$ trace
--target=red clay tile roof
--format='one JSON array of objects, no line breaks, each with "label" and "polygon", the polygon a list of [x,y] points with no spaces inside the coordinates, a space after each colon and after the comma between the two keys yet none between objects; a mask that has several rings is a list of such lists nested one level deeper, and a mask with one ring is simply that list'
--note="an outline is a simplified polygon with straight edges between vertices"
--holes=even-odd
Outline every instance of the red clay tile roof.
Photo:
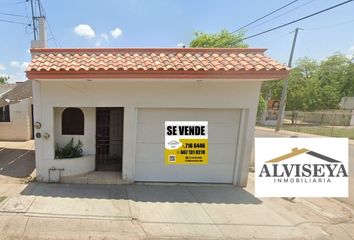
[{"label": "red clay tile roof", "polygon": [[281,64],[264,55],[265,49],[235,48],[222,49],[190,48],[94,48],[90,49],[32,49],[33,58],[26,71],[28,79],[44,79],[49,78],[53,79],[74,78],[224,78],[247,79],[260,79],[267,80],[283,78],[288,75],[289,69]]}]

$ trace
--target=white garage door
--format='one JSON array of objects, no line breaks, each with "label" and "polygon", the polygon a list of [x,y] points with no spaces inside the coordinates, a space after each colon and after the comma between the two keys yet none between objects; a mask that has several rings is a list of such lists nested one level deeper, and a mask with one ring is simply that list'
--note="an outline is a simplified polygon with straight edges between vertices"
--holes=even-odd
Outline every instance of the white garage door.
[{"label": "white garage door", "polygon": [[[135,175],[135,181],[142,181],[179,182],[198,182],[221,183],[232,183],[234,173],[237,138],[239,130],[240,114],[240,110],[234,109],[144,109],[138,111]],[[209,148],[207,165],[166,165],[164,161],[165,121],[208,121]]]}]

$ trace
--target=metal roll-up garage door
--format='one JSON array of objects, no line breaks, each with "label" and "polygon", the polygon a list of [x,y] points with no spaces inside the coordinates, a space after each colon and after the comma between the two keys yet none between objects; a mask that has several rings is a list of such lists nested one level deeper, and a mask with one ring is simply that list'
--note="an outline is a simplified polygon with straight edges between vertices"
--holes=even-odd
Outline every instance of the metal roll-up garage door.
[{"label": "metal roll-up garage door", "polygon": [[[136,151],[135,174],[135,181],[182,182],[232,183],[234,174],[237,138],[239,132],[240,118],[240,109],[173,109],[143,108],[138,110]],[[208,136],[209,140],[208,165],[166,165],[164,161],[165,121],[208,121]]]}]

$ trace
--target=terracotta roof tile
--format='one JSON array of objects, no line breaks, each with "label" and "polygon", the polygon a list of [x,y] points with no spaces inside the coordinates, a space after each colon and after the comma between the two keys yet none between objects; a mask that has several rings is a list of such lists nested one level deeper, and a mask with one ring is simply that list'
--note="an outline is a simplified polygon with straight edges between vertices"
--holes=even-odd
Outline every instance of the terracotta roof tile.
[{"label": "terracotta roof tile", "polygon": [[216,49],[184,48],[117,48],[115,49],[97,48],[95,49],[32,49],[33,58],[27,69],[27,75],[30,79],[36,77],[40,77],[40,74],[59,73],[68,73],[73,74],[86,72],[99,73],[109,72],[116,75],[129,72],[129,74],[136,72],[154,72],[165,73],[163,72],[182,74],[192,74],[195,72],[206,74],[211,72],[215,74],[220,73],[222,77],[227,75],[236,76],[240,73],[259,73],[266,72],[269,76],[273,73],[277,73],[281,72],[284,76],[288,74],[289,69],[281,64],[264,55],[265,49]]}]

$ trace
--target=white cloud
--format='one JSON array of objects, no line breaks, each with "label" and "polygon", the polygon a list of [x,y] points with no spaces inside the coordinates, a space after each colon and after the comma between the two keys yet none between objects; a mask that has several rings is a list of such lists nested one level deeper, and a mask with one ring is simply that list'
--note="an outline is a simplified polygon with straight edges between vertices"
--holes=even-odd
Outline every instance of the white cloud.
[{"label": "white cloud", "polygon": [[116,28],[110,32],[112,37],[116,39],[117,38],[123,34],[122,30],[118,27]]},{"label": "white cloud", "polygon": [[109,39],[109,38],[108,34],[104,33],[103,33],[99,35],[101,36],[100,37],[106,41],[110,40]]},{"label": "white cloud", "polygon": [[0,71],[6,70],[6,67],[2,64],[0,64]]},{"label": "white cloud", "polygon": [[177,47],[180,47],[181,48],[185,46],[185,44],[183,43],[179,43],[178,42]]},{"label": "white cloud", "polygon": [[25,69],[27,68],[29,64],[28,62],[24,62],[20,63],[19,61],[11,61],[10,64],[11,67],[16,68],[20,68]]},{"label": "white cloud", "polygon": [[109,42],[109,35],[105,33],[101,33],[99,36],[99,37],[96,38],[95,47],[99,47],[102,46],[103,43],[108,42]]},{"label": "white cloud", "polygon": [[92,29],[90,25],[84,24],[80,24],[74,28],[74,32],[78,35],[86,38],[91,38],[95,37],[95,33],[93,29]]},{"label": "white cloud", "polygon": [[349,51],[354,52],[354,45],[350,47],[349,50]]},{"label": "white cloud", "polygon": [[18,61],[11,61],[10,64],[10,66],[16,68],[20,67],[20,62]]},{"label": "white cloud", "polygon": [[23,69],[26,69],[28,67],[29,63],[27,62],[23,62],[21,65],[22,70]]}]

